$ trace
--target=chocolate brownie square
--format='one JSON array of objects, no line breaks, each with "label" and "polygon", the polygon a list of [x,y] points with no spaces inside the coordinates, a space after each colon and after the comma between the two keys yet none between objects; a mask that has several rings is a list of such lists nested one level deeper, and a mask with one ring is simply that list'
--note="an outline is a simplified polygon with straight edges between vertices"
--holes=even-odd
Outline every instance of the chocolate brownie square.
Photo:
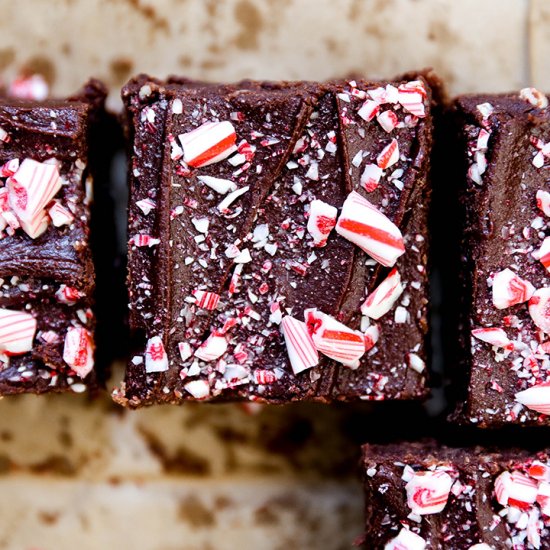
[{"label": "chocolate brownie square", "polygon": [[464,208],[462,245],[461,302],[462,373],[466,378],[467,393],[461,413],[467,421],[482,426],[513,424],[531,425],[547,424],[550,410],[550,337],[550,291],[548,274],[550,251],[549,221],[550,211],[550,114],[547,97],[530,87],[518,93],[502,95],[478,95],[459,97],[454,104],[452,115],[457,123],[462,179],[460,201]]},{"label": "chocolate brownie square", "polygon": [[246,400],[266,402],[404,399],[424,397],[426,393],[427,269],[427,213],[430,193],[428,175],[432,130],[432,83],[439,84],[431,74],[414,74],[391,82],[339,81],[321,84],[304,82],[280,83],[244,81],[234,85],[206,84],[175,77],[163,83],[142,75],[123,88],[130,148],[130,178],[128,284],[130,292],[130,323],[135,349],[122,386],[113,392],[116,401],[132,407],[161,402],[178,403],[187,400]]},{"label": "chocolate brownie square", "polygon": [[92,311],[95,279],[90,243],[90,203],[92,199],[92,171],[89,166],[91,126],[102,111],[106,93],[103,84],[91,80],[80,93],[68,99],[37,101],[0,98],[0,395],[70,391],[79,392],[97,384],[94,369],[94,316]]},{"label": "chocolate brownie square", "polygon": [[481,448],[451,448],[441,446],[434,442],[396,444],[386,446],[364,445],[361,468],[364,481],[366,506],[364,547],[370,550],[423,550],[429,548],[444,548],[450,550],[485,550],[511,548],[536,549],[549,547],[550,541],[550,456],[547,451],[535,453],[514,449],[496,452]]}]

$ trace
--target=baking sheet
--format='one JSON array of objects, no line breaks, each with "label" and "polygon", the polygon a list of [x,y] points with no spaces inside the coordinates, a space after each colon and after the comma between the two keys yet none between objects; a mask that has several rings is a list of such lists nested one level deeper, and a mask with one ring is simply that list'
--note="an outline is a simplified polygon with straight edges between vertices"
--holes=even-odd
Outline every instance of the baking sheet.
[{"label": "baking sheet", "polygon": [[[120,411],[106,397],[90,404],[83,396],[20,397],[1,400],[0,404],[0,549],[131,548],[138,550],[225,548],[290,549],[347,549],[362,530],[362,499],[355,466],[360,443],[380,436],[395,437],[422,431],[423,412],[383,408],[370,415],[371,406],[331,407],[300,405],[259,409],[237,405],[161,407],[134,412]],[[119,108],[118,88],[130,76],[142,70],[161,77],[170,73],[215,80],[234,80],[245,77],[279,79],[323,79],[355,72],[381,77],[431,65],[445,78],[451,93],[512,90],[533,83],[549,90],[550,14],[546,0],[379,0],[281,0],[277,1],[121,0],[0,1],[4,24],[0,39],[0,62],[6,82],[26,69],[44,74],[56,95],[73,92],[90,74],[103,79],[112,88],[109,105]],[[123,159],[119,157],[113,178],[123,186]],[[427,406],[433,414],[441,409],[441,391]],[[387,427],[380,420],[390,415],[394,423]]]}]

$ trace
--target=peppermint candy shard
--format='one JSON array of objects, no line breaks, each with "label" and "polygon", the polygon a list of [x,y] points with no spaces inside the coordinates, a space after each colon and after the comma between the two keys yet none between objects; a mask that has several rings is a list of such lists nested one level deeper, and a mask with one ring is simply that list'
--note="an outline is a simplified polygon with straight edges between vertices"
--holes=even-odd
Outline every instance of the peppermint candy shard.
[{"label": "peppermint candy shard", "polygon": [[503,329],[495,327],[488,327],[486,328],[473,329],[471,333],[476,338],[482,341],[490,344],[495,347],[504,348],[512,342],[508,338],[506,333]]},{"label": "peppermint candy shard", "polygon": [[384,550],[425,550],[427,544],[424,538],[408,529],[403,527],[395,538],[391,540],[384,546]]},{"label": "peppermint candy shard", "polygon": [[343,205],[341,213],[336,225],[337,233],[355,244],[379,263],[387,267],[392,267],[400,256],[405,252],[403,237],[398,227],[365,198],[354,191],[348,195]]},{"label": "peppermint candy shard", "polygon": [[319,361],[319,355],[307,327],[306,323],[287,315],[283,317],[280,324],[287,349],[288,356],[290,361],[293,372],[297,374],[318,365]]},{"label": "peppermint candy shard", "polygon": [[398,87],[398,101],[402,106],[406,110],[412,114],[420,118],[425,117],[425,105],[424,103],[427,96],[426,90],[423,83],[420,81],[410,81],[410,82],[403,84]]},{"label": "peppermint candy shard", "polygon": [[64,225],[70,225],[74,219],[74,217],[70,211],[62,205],[59,201],[55,201],[52,206],[48,210],[48,214],[52,221],[52,224],[56,227],[60,227]]},{"label": "peppermint candy shard", "polygon": [[192,131],[178,136],[184,152],[184,162],[188,165],[195,168],[206,166],[224,160],[237,150],[235,129],[232,123],[228,121],[222,121],[220,122],[208,122],[204,124]]},{"label": "peppermint candy shard", "polygon": [[7,180],[9,206],[21,222],[22,227],[33,239],[40,234],[39,228],[43,227],[43,221],[46,216],[44,210],[47,204],[51,201],[61,188],[62,184],[57,164],[43,163],[27,158],[20,165],[16,173]]},{"label": "peppermint candy shard", "polygon": [[495,274],[493,279],[492,294],[493,305],[498,309],[504,309],[528,301],[534,293],[535,289],[531,283],[521,278],[509,269],[507,268]]},{"label": "peppermint candy shard", "polygon": [[385,169],[390,167],[399,161],[399,149],[397,140],[394,137],[389,144],[384,147],[377,157],[377,164],[381,169]]},{"label": "peppermint candy shard", "polygon": [[204,176],[197,176],[197,179],[215,191],[220,194],[226,194],[231,191],[235,191],[237,189],[237,185],[233,181],[226,179],[210,176],[202,175]]},{"label": "peppermint candy shard", "polygon": [[378,165],[374,164],[367,164],[365,167],[360,179],[360,183],[363,188],[369,193],[374,191],[378,186],[383,173],[383,171]]},{"label": "peppermint candy shard", "polygon": [[328,237],[336,224],[337,213],[337,209],[323,201],[317,199],[312,201],[310,205],[309,216],[307,225],[307,229],[309,233],[313,238],[314,245],[318,247],[323,247],[327,244]]},{"label": "peppermint candy shard", "polygon": [[545,287],[538,289],[534,292],[529,301],[529,313],[535,325],[547,334],[550,334],[550,287]]},{"label": "peppermint candy shard", "polygon": [[540,261],[547,271],[550,271],[550,237],[546,237],[543,242],[540,248],[532,253],[532,256],[536,259]]},{"label": "peppermint candy shard", "polygon": [[168,370],[168,359],[161,336],[152,336],[147,342],[145,354],[145,369],[147,373],[162,372]]},{"label": "peppermint candy shard", "polygon": [[212,361],[218,359],[227,351],[228,345],[226,337],[214,331],[208,337],[195,352],[195,357],[206,362]]},{"label": "peppermint candy shard", "polygon": [[550,193],[546,191],[542,190],[538,190],[536,194],[536,199],[537,207],[546,215],[544,216],[550,217]]},{"label": "peppermint candy shard", "polygon": [[530,409],[545,415],[550,415],[550,382],[543,382],[545,383],[538,384],[515,394],[515,400]]},{"label": "peppermint candy shard", "polygon": [[401,276],[395,267],[389,274],[367,298],[361,307],[361,312],[370,318],[378,320],[390,310],[401,295],[404,289],[401,283]]},{"label": "peppermint candy shard", "polygon": [[32,350],[34,337],[36,332],[37,322],[35,318],[29,313],[0,308],[0,352],[8,355],[18,355],[26,353]]},{"label": "peppermint candy shard", "polygon": [[304,315],[307,327],[310,335],[317,350],[332,359],[355,370],[359,365],[359,361],[366,351],[365,337],[361,332],[353,330],[338,321],[332,317],[321,312],[315,308],[305,310]]},{"label": "peppermint candy shard", "polygon": [[366,329],[364,333],[365,351],[368,351],[374,347],[378,341],[380,336],[380,331],[378,325],[371,325]]},{"label": "peppermint candy shard", "polygon": [[198,379],[200,380],[194,380],[189,382],[184,385],[184,389],[196,399],[203,399],[207,398],[210,394],[210,388],[208,382],[205,380]]},{"label": "peppermint candy shard", "polygon": [[535,107],[542,109],[548,107],[548,98],[540,91],[532,87],[520,89],[519,97],[527,101]]},{"label": "peppermint candy shard", "polygon": [[432,514],[441,512],[446,506],[453,481],[452,477],[446,472],[441,470],[429,471],[424,471],[416,472],[406,485],[407,503],[413,514],[422,515]]},{"label": "peppermint candy shard", "polygon": [[203,308],[207,310],[215,310],[217,306],[220,299],[220,295],[216,293],[202,290],[194,290],[193,295],[195,298],[196,302],[195,302],[198,307]]},{"label": "peppermint candy shard", "polygon": [[495,481],[494,492],[498,503],[504,506],[511,505],[519,508],[524,509],[536,501],[538,484],[534,479],[520,472],[516,471],[512,472],[504,471],[499,475]]},{"label": "peppermint candy shard", "polygon": [[72,327],[67,330],[64,343],[63,359],[77,374],[81,378],[85,378],[92,369],[94,365],[93,349],[93,342],[91,334],[88,330],[82,327]]}]

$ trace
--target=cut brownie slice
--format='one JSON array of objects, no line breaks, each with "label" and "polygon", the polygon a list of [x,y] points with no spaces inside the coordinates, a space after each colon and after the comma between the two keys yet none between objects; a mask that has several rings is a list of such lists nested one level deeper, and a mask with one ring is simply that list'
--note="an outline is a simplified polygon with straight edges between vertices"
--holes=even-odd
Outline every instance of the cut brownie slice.
[{"label": "cut brownie slice", "polygon": [[130,324],[136,347],[123,387],[113,393],[116,400],[129,406],[194,399],[244,399],[278,403],[299,400],[402,399],[425,396],[425,350],[427,287],[426,250],[429,154],[431,147],[431,90],[425,74],[393,82],[276,83],[244,81],[235,85],[214,85],[174,78],[164,83],[140,75],[123,89],[131,147],[129,225]]},{"label": "cut brownie slice", "polygon": [[91,178],[88,164],[90,128],[103,108],[106,92],[100,83],[91,80],[81,93],[67,100],[40,101],[0,99],[0,316],[0,395],[28,392],[39,393],[71,390],[79,393],[89,385],[95,385],[94,360],[94,317],[92,311],[95,278],[89,240]]},{"label": "cut brownie slice", "polygon": [[550,386],[547,382],[550,374],[550,288],[548,275],[550,251],[549,225],[550,207],[550,114],[547,97],[533,89],[524,89],[520,93],[494,96],[467,96],[458,98],[454,105],[454,116],[459,128],[463,181],[461,202],[464,207],[462,255],[462,332],[464,356],[463,374],[467,376],[467,395],[462,413],[468,421],[483,426],[511,423],[524,424],[547,424],[550,410]]},{"label": "cut brownie slice", "polygon": [[366,506],[364,547],[370,550],[421,550],[429,548],[440,548],[448,550],[486,550],[510,548],[534,549],[545,548],[550,544],[550,456],[547,452],[531,453],[519,450],[493,452],[479,447],[462,449],[442,447],[433,442],[382,446],[364,445],[361,467],[365,486],[365,502]]}]

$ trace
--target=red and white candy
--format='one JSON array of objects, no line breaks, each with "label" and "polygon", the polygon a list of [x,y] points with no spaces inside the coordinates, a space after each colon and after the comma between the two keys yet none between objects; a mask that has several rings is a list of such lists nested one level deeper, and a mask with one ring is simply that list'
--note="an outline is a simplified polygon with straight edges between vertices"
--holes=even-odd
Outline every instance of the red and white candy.
[{"label": "red and white candy", "polygon": [[495,485],[494,490],[497,501],[504,506],[508,505],[517,507],[524,510],[536,501],[538,483],[530,477],[520,472],[516,471],[510,473],[506,471],[499,475],[495,481]]},{"label": "red and white candy", "polygon": [[377,120],[380,125],[387,133],[391,133],[395,128],[398,124],[398,118],[396,114],[391,110],[387,110],[377,115]]},{"label": "red and white candy", "polygon": [[377,157],[377,164],[381,169],[385,169],[390,167],[399,161],[399,150],[398,143],[396,139],[392,139],[392,141],[381,151]]},{"label": "red and white candy", "polygon": [[398,86],[398,101],[402,106],[406,110],[412,114],[420,118],[425,117],[425,107],[424,102],[427,96],[426,90],[423,83],[420,81],[411,81]]},{"label": "red and white candy", "polygon": [[545,415],[550,415],[550,382],[543,382],[545,383],[538,384],[515,394],[515,400],[530,409]]},{"label": "red and white candy", "polygon": [[323,247],[326,245],[328,237],[336,224],[337,213],[337,209],[323,201],[317,199],[312,201],[310,205],[309,216],[307,225],[307,229],[309,233],[313,238],[314,245],[318,247]]},{"label": "red and white candy", "polygon": [[529,313],[535,325],[547,334],[550,334],[550,287],[545,287],[539,289],[534,292],[529,301]]},{"label": "red and white candy", "polygon": [[313,308],[305,310],[304,315],[309,333],[317,350],[328,357],[345,365],[351,368],[357,368],[359,365],[359,361],[366,351],[365,344],[365,337],[361,332],[353,330],[338,321],[332,317],[323,313]]},{"label": "red and white candy", "polygon": [[184,162],[188,165],[196,168],[206,166],[224,160],[237,150],[235,129],[232,123],[228,121],[223,121],[219,122],[207,122],[196,129],[188,133],[179,135],[179,139],[184,152]]},{"label": "red and white candy", "polygon": [[374,191],[378,186],[383,173],[383,170],[376,164],[367,164],[365,167],[360,179],[360,183],[365,190],[370,193]]},{"label": "red and white candy", "polygon": [[546,482],[541,482],[538,486],[536,501],[539,505],[541,510],[541,513],[547,517],[550,517],[550,483]]},{"label": "red and white candy", "polygon": [[407,503],[413,514],[424,515],[438,513],[442,511],[446,506],[453,481],[452,477],[446,472],[442,470],[414,472],[413,477],[406,483]]},{"label": "red and white candy", "polygon": [[540,248],[532,253],[532,256],[536,259],[540,261],[547,271],[550,271],[550,237],[546,237],[543,242]]},{"label": "red and white candy", "polygon": [[536,194],[536,198],[537,206],[547,217],[550,217],[550,193],[546,191],[542,190],[538,190]]},{"label": "red and white candy", "polygon": [[47,227],[47,217],[45,211],[45,207],[54,197],[61,188],[61,180],[57,164],[42,163],[31,159],[24,159],[16,173],[7,180],[9,206],[20,221],[22,229],[32,238],[37,238]]},{"label": "red and white candy", "polygon": [[202,290],[194,290],[193,295],[195,298],[196,302],[195,302],[198,307],[203,308],[209,310],[215,310],[217,306],[220,299],[220,295],[216,293]]},{"label": "red and white candy", "polygon": [[94,365],[93,349],[93,342],[91,333],[86,329],[82,327],[72,327],[67,330],[64,343],[63,360],[83,379],[92,369]]},{"label": "red and white candy", "polygon": [[542,109],[548,107],[548,98],[541,92],[535,88],[531,87],[521,89],[519,95],[521,99],[525,100],[535,107]]},{"label": "red and white candy", "polygon": [[70,305],[74,305],[84,294],[77,289],[73,287],[68,286],[64,284],[61,284],[55,295],[58,301],[65,304]]},{"label": "red and white candy", "polygon": [[503,309],[528,301],[534,293],[535,289],[533,285],[528,281],[522,279],[511,270],[507,268],[495,274],[493,279],[492,296],[494,306],[498,309]]},{"label": "red and white candy", "polygon": [[343,205],[341,213],[336,225],[337,233],[357,245],[370,256],[381,264],[387,267],[393,267],[396,261],[405,251],[403,237],[398,227],[372,204],[353,190],[348,196]]},{"label": "red and white candy", "polygon": [[37,326],[37,320],[29,313],[0,308],[0,352],[9,355],[17,355],[26,353],[32,350],[34,338]]},{"label": "red and white candy", "polygon": [[495,327],[488,327],[486,328],[472,329],[472,335],[476,338],[482,341],[490,344],[495,347],[504,348],[510,345],[511,343],[506,333],[503,329]]},{"label": "red and white candy", "polygon": [[199,359],[207,362],[215,360],[222,356],[227,351],[228,345],[226,337],[214,331],[208,337],[195,352],[194,356]]},{"label": "red and white candy", "polygon": [[292,369],[295,375],[318,365],[319,361],[318,353],[311,336],[305,323],[291,316],[284,316],[280,323]]},{"label": "red and white candy", "polygon": [[389,311],[401,295],[404,289],[401,283],[401,276],[395,267],[389,274],[367,298],[361,307],[361,312],[365,315],[373,319],[379,319]]},{"label": "red and white candy", "polygon": [[168,370],[168,359],[161,336],[152,336],[147,342],[145,354],[145,369],[147,373],[160,372]]},{"label": "red and white candy", "polygon": [[419,535],[403,527],[395,538],[391,540],[384,546],[384,550],[425,550],[426,546],[426,541]]},{"label": "red and white candy", "polygon": [[52,224],[56,227],[60,227],[64,225],[70,225],[74,218],[70,211],[62,205],[59,201],[55,201],[52,206],[48,209],[48,213],[52,221]]}]

